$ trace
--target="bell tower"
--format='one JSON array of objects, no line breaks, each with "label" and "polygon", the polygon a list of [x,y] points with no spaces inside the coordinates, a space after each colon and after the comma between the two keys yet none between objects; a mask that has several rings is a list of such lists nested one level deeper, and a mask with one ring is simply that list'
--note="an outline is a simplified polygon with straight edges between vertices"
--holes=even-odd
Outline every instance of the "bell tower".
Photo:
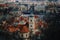
[{"label": "bell tower", "polygon": [[29,16],[29,27],[30,33],[31,31],[34,35],[35,31],[35,19],[33,14]]}]

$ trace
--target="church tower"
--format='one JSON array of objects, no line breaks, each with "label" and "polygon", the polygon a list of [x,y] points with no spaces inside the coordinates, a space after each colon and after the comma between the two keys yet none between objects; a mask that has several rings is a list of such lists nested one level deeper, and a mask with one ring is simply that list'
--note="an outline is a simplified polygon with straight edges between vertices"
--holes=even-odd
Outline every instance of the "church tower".
[{"label": "church tower", "polygon": [[35,32],[35,19],[33,14],[29,16],[29,28],[30,32],[34,34]]}]

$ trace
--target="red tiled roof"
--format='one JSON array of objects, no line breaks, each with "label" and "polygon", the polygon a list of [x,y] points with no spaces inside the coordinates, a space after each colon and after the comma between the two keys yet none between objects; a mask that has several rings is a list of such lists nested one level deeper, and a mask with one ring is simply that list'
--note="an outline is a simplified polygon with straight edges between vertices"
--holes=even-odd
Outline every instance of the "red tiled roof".
[{"label": "red tiled roof", "polygon": [[9,32],[15,32],[20,28],[15,28],[14,26],[9,26],[8,29]]},{"label": "red tiled roof", "polygon": [[43,22],[41,21],[40,20],[39,25],[43,25]]},{"label": "red tiled roof", "polygon": [[0,4],[1,7],[8,6],[5,4]]},{"label": "red tiled roof", "polygon": [[38,16],[36,15],[33,17],[38,18]]},{"label": "red tiled roof", "polygon": [[23,26],[22,30],[20,30],[21,33],[25,33],[29,32],[29,28],[28,30],[27,26]]}]

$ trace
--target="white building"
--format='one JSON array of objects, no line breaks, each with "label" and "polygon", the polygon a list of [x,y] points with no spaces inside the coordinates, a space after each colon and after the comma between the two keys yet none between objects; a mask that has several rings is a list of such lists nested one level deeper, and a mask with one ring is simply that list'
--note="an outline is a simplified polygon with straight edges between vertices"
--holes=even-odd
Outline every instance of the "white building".
[{"label": "white building", "polygon": [[29,40],[29,32],[27,33],[20,33],[20,38],[22,38],[24,40]]},{"label": "white building", "polygon": [[15,2],[15,0],[7,0],[3,1],[7,3],[8,2]]},{"label": "white building", "polygon": [[29,16],[29,29],[34,35],[35,33],[35,18],[33,14]]},{"label": "white building", "polygon": [[0,0],[0,1],[4,1],[5,0]]},{"label": "white building", "polygon": [[0,4],[4,4],[4,0],[0,0]]},{"label": "white building", "polygon": [[20,2],[24,4],[34,4],[32,3],[37,4],[41,4],[43,1],[45,3],[49,0],[14,0]]}]

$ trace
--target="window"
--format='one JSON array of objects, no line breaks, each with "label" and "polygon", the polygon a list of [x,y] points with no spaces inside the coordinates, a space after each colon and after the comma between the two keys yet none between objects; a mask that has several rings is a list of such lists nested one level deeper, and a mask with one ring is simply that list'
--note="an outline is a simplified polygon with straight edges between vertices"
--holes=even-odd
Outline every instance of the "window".
[{"label": "window", "polygon": [[27,38],[27,33],[26,36]]},{"label": "window", "polygon": [[32,28],[32,25],[31,26]]},{"label": "window", "polygon": [[33,21],[31,20],[30,20],[31,22]]},{"label": "window", "polygon": [[31,31],[33,30],[32,28]]},{"label": "window", "polygon": [[23,37],[23,33],[21,36]]}]

